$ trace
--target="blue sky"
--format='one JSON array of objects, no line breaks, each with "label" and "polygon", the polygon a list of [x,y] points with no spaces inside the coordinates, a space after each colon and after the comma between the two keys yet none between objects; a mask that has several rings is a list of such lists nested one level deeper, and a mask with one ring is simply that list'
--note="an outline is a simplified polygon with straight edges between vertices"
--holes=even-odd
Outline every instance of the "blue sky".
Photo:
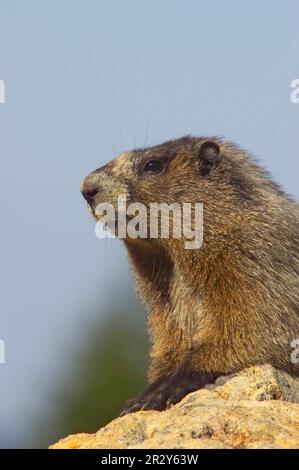
[{"label": "blue sky", "polygon": [[79,316],[80,308],[99,302],[99,316],[103,315],[113,285],[131,284],[125,253],[121,243],[114,241],[105,244],[95,237],[93,225],[79,191],[81,180],[87,173],[111,159],[116,153],[137,145],[152,144],[185,134],[221,135],[252,151],[267,167],[287,191],[298,197],[299,142],[298,138],[299,106],[290,102],[290,82],[299,76],[298,29],[299,3],[289,0],[284,2],[190,1],[74,1],[0,0],[0,78],[6,82],[6,104],[0,104],[1,210],[1,304],[0,337],[6,344],[6,365],[0,365],[1,404],[0,437],[5,445],[13,445],[26,431],[26,419],[38,410],[54,405],[47,402],[44,391],[51,377],[58,373],[63,360],[65,347],[81,341],[81,331],[93,319]]}]

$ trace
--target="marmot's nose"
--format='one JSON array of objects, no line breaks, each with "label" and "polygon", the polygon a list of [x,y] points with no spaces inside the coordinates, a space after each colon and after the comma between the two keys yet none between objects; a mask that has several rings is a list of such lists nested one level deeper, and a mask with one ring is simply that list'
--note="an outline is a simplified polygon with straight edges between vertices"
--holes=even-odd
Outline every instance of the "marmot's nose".
[{"label": "marmot's nose", "polygon": [[82,191],[81,191],[84,198],[89,204],[92,203],[94,198],[98,192],[98,190],[96,189],[82,189]]},{"label": "marmot's nose", "polygon": [[101,176],[102,168],[101,168],[92,172],[88,175],[86,176],[81,185],[81,192],[85,200],[86,200],[91,206],[94,201],[95,197],[101,190]]}]

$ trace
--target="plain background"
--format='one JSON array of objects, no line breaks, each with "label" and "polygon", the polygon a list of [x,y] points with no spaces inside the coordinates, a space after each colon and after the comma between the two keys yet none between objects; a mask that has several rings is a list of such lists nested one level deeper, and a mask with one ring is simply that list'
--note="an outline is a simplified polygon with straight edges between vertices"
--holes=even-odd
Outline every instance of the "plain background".
[{"label": "plain background", "polygon": [[68,360],[65,354],[85,342],[84,331],[93,320],[93,315],[102,318],[111,299],[120,296],[121,289],[133,290],[125,252],[119,241],[102,242],[95,237],[93,224],[79,191],[80,182],[87,173],[111,159],[118,152],[138,145],[153,144],[186,134],[221,135],[252,151],[267,167],[284,189],[298,197],[299,140],[298,136],[299,106],[290,102],[290,82],[299,76],[299,3],[295,1],[196,1],[158,0],[146,1],[0,0],[0,77],[6,84],[6,104],[0,104],[1,210],[1,306],[0,337],[6,344],[6,364],[0,366],[0,446],[26,446],[26,438],[36,419],[42,420],[55,406],[46,392],[59,380],[68,380]]}]

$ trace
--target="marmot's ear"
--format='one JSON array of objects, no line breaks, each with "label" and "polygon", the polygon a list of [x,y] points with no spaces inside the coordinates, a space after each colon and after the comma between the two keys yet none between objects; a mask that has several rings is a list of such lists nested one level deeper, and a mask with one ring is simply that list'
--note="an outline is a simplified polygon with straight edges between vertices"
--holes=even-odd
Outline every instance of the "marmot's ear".
[{"label": "marmot's ear", "polygon": [[200,171],[203,177],[209,174],[213,168],[215,168],[219,163],[221,158],[220,149],[219,145],[213,141],[205,141],[200,147],[198,151],[198,158],[200,161]]}]

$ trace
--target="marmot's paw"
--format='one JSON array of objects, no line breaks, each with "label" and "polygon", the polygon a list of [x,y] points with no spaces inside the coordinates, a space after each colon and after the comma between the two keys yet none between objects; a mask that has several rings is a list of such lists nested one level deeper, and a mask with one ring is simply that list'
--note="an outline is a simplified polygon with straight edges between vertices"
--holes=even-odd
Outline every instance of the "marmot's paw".
[{"label": "marmot's paw", "polygon": [[119,416],[123,416],[127,414],[132,413],[143,410],[156,410],[160,411],[164,410],[167,406],[166,402],[168,398],[168,394],[162,391],[158,388],[150,392],[146,391],[143,393],[132,399],[127,401],[124,408]]},{"label": "marmot's paw", "polygon": [[163,397],[159,392],[159,388],[162,382],[160,381],[152,384],[142,393],[134,398],[127,401],[123,409],[120,414],[121,417],[127,414],[142,410],[162,410],[166,408],[166,406],[163,406],[164,402]]},{"label": "marmot's paw", "polygon": [[203,387],[208,383],[214,382],[215,380],[220,374],[215,373],[201,373],[188,370],[182,370],[181,368],[163,380],[160,380],[150,385],[142,394],[126,402],[125,406],[120,415],[121,416],[141,410],[156,410],[161,411],[172,406],[180,401],[188,394]]}]

